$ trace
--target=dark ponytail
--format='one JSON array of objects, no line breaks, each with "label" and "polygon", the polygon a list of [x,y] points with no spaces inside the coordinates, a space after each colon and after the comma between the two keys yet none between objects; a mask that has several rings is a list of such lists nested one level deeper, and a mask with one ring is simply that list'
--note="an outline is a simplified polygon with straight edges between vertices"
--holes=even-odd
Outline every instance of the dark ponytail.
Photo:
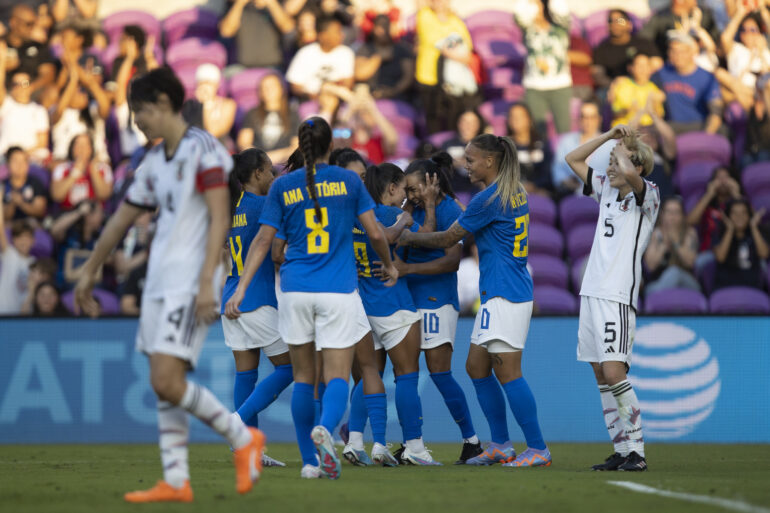
[{"label": "dark ponytail", "polygon": [[304,158],[302,153],[299,148],[291,154],[286,163],[282,171],[282,174],[286,174],[301,168],[304,167]]},{"label": "dark ponytail", "polygon": [[446,152],[442,151],[433,155],[430,159],[422,159],[416,160],[410,163],[405,172],[407,175],[417,173],[420,179],[424,182],[426,174],[437,175],[439,180],[439,186],[442,193],[456,200],[456,195],[451,184],[450,177],[453,172],[453,161],[451,156]]},{"label": "dark ponytail", "polygon": [[231,215],[235,214],[236,207],[238,203],[245,184],[249,182],[256,172],[261,170],[268,164],[269,160],[266,153],[262,150],[254,148],[249,148],[233,156],[234,167],[229,176],[228,185],[230,193],[230,199]]},{"label": "dark ponytail", "polygon": [[309,194],[313,200],[314,204],[317,222],[319,224],[323,224],[322,212],[318,201],[317,192],[315,185],[315,162],[327,153],[331,145],[332,139],[331,129],[326,121],[319,117],[311,117],[300,125],[298,132],[299,144],[299,148],[303,156],[305,166],[306,182]]},{"label": "dark ponytail", "polygon": [[385,163],[378,166],[374,165],[367,168],[364,182],[367,190],[377,204],[382,204],[382,197],[390,184],[398,184],[405,178],[405,174],[399,167],[394,164],[389,163]]}]

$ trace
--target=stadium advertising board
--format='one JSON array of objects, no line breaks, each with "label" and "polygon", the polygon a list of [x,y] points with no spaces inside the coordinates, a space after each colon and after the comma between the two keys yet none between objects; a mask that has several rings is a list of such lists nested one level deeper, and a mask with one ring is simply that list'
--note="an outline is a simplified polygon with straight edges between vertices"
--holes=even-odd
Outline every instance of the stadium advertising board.
[{"label": "stadium advertising board", "polygon": [[[42,320],[0,319],[0,443],[157,442],[154,398],[148,383],[148,368],[144,357],[134,352],[135,319],[80,320]],[[770,319],[758,317],[644,317],[639,320],[633,351],[631,378],[641,402],[647,441],[688,442],[770,442],[770,372]],[[598,394],[589,365],[575,361],[577,318],[535,318],[532,322],[524,359],[524,371],[537,400],[539,419],[547,441],[607,441]],[[208,386],[226,405],[232,406],[233,358],[224,343],[220,324],[213,325],[198,366],[192,378]],[[422,363],[420,383],[426,441],[460,441],[460,433]],[[454,373],[466,393],[476,429],[482,439],[489,440],[489,431],[463,366],[473,320],[460,319],[453,365]],[[273,441],[293,441],[294,431],[290,422],[290,387],[260,417],[260,426]],[[389,395],[388,440],[401,438],[395,410],[393,374],[389,366],[384,379]],[[218,438],[198,422],[193,422],[192,441],[214,441]],[[515,441],[524,439],[508,411],[509,430]],[[272,370],[265,357],[259,370],[262,378]]]}]

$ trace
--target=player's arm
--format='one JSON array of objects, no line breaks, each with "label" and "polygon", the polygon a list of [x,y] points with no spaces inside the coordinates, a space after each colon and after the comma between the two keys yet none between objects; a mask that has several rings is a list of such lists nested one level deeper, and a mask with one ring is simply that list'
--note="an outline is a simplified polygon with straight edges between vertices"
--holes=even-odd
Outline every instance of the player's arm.
[{"label": "player's arm", "polygon": [[434,174],[430,175],[425,173],[425,184],[420,184],[419,186],[425,212],[425,218],[418,232],[432,232],[437,229],[436,206],[439,196],[441,192],[438,175]]},{"label": "player's arm", "polygon": [[631,188],[640,206],[646,191],[646,184],[634,165],[630,160],[627,150],[619,151],[616,149],[618,168],[625,180]]},{"label": "player's arm", "polygon": [[366,210],[358,216],[358,218],[366,232],[372,246],[383,264],[384,270],[383,280],[385,280],[384,286],[393,286],[396,282],[398,278],[398,272],[391,259],[389,245],[385,235],[372,210]]},{"label": "player's arm", "polygon": [[404,246],[434,248],[441,249],[449,248],[455,245],[467,236],[470,233],[462,227],[456,220],[446,231],[427,233],[418,232],[416,233],[407,231],[403,232],[399,240],[399,245]]},{"label": "player's arm", "polygon": [[89,258],[78,271],[79,277],[75,289],[74,299],[76,314],[82,309],[89,316],[95,317],[99,311],[99,306],[91,293],[95,283],[97,273],[112,251],[116,247],[139,216],[147,210],[144,208],[123,202],[115,213],[109,219],[108,223],[102,231]]},{"label": "player's arm", "polygon": [[236,289],[231,297],[225,305],[225,315],[230,319],[235,319],[239,317],[240,313],[239,307],[245,295],[246,290],[253,279],[257,271],[272,248],[275,235],[278,230],[274,227],[266,224],[262,224],[257,234],[249,247],[248,254]]},{"label": "player's arm", "polygon": [[462,245],[457,244],[445,250],[445,255],[436,259],[427,262],[417,263],[408,263],[398,260],[396,264],[401,275],[409,274],[432,275],[456,272],[459,268],[459,264],[462,257]]},{"label": "player's arm", "polygon": [[285,253],[286,241],[277,237],[273,239],[272,245],[271,256],[272,260],[277,268],[281,266],[285,260]]},{"label": "player's arm", "polygon": [[213,279],[216,268],[220,261],[221,249],[225,244],[226,237],[230,228],[229,207],[229,189],[224,186],[206,188],[203,194],[209,213],[210,221],[207,238],[205,258],[199,277],[199,291],[196,301],[196,317],[199,322],[208,324],[214,321],[219,315],[217,311],[218,303],[214,297],[213,286]]},{"label": "player's arm", "polygon": [[388,244],[393,244],[397,242],[402,232],[407,228],[411,227],[414,223],[412,216],[409,212],[403,212],[398,217],[396,222],[392,225],[388,227],[381,226],[387,240]]},{"label": "player's arm", "polygon": [[614,139],[619,139],[627,135],[632,135],[631,129],[624,125],[617,125],[607,132],[590,140],[574,149],[566,155],[565,160],[574,173],[585,183],[587,183],[589,167],[587,161],[590,155],[605,143]]}]

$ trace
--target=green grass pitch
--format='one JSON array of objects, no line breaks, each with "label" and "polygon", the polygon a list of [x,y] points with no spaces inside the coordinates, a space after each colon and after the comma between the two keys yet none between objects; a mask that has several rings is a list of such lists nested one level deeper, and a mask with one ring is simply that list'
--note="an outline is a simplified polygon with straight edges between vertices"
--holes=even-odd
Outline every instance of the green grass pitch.
[{"label": "green grass pitch", "polygon": [[267,453],[290,464],[287,468],[266,468],[260,482],[250,494],[240,497],[235,491],[230,452],[225,445],[201,444],[190,446],[190,463],[195,501],[191,504],[125,504],[121,498],[125,491],[150,487],[162,475],[156,445],[0,445],[0,512],[111,512],[132,511],[163,512],[313,512],[479,513],[483,511],[530,512],[598,512],[641,513],[730,511],[720,506],[691,503],[672,498],[637,493],[607,484],[613,480],[631,481],[661,489],[740,501],[762,508],[770,508],[770,445],[702,445],[650,444],[646,450],[651,471],[642,474],[598,473],[586,470],[609,454],[610,444],[551,444],[554,463],[550,468],[504,469],[499,466],[479,468],[452,465],[460,450],[460,444],[429,444],[435,458],[443,462],[445,467],[355,468],[344,462],[341,480],[300,480],[297,448],[292,444],[272,444]]}]

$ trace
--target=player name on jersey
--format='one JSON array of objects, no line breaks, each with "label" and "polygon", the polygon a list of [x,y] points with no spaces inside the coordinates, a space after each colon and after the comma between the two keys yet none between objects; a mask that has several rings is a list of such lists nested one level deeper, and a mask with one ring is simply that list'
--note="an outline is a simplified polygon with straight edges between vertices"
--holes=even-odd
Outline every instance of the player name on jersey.
[{"label": "player name on jersey", "polygon": [[246,227],[248,225],[247,218],[245,213],[240,213],[242,214],[235,214],[233,217],[232,224],[232,228]]},{"label": "player name on jersey", "polygon": [[[348,194],[345,182],[332,182],[324,181],[319,183],[315,184],[317,192],[317,197],[327,197],[347,195]],[[306,194],[310,197],[307,187],[303,188],[299,187],[288,191],[284,191],[283,196],[284,204],[287,206],[306,200],[302,190],[304,189]]]}]

